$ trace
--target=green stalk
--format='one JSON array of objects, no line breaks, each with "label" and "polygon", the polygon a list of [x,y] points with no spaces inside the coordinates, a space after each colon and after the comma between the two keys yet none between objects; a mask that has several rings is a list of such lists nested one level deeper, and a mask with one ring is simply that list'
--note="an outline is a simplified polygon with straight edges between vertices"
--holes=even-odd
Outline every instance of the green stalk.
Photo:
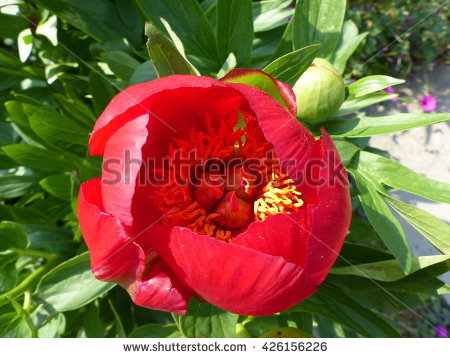
[{"label": "green stalk", "polygon": [[25,291],[31,291],[45,274],[60,263],[63,260],[64,256],[58,255],[53,255],[48,258],[46,263],[28,276],[17,286],[11,290],[1,295],[0,296],[0,307],[10,302],[11,299],[15,299],[22,295]]}]

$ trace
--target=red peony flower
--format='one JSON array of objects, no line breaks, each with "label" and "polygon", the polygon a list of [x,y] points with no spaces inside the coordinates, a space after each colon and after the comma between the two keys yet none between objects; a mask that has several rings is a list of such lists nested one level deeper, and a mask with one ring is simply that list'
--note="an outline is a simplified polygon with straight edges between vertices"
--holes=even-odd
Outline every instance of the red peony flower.
[{"label": "red peony flower", "polygon": [[[318,141],[297,121],[295,97],[290,87],[257,70],[235,70],[220,81],[205,77],[176,75],[133,86],[118,94],[110,103],[95,125],[89,144],[92,155],[104,155],[102,177],[83,184],[80,191],[78,212],[81,228],[90,252],[93,273],[99,280],[116,282],[127,289],[136,304],[153,309],[184,313],[191,296],[209,302],[231,312],[250,315],[266,315],[284,310],[313,294],[332,266],[344,241],[351,217],[351,207],[347,177],[332,140],[324,131]],[[239,83],[243,81],[257,85],[265,82],[264,88],[271,87],[272,96],[255,87]]]}]

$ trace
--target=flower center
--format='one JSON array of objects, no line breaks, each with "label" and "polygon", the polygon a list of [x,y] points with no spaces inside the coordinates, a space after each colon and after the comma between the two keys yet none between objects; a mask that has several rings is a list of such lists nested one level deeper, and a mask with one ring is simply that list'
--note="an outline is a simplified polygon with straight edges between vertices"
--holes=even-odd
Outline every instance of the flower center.
[{"label": "flower center", "polygon": [[186,227],[199,234],[210,236],[220,240],[229,242],[237,235],[245,230],[252,221],[264,221],[268,216],[282,213],[287,214],[298,211],[304,203],[294,181],[283,171],[271,145],[265,138],[255,120],[251,118],[246,122],[226,121],[217,129],[213,128],[208,117],[205,130],[193,129],[187,139],[175,139],[169,146],[169,153],[165,159],[163,168],[153,170],[164,176],[163,185],[155,187],[150,197],[152,203],[163,215],[162,221],[165,225]]}]

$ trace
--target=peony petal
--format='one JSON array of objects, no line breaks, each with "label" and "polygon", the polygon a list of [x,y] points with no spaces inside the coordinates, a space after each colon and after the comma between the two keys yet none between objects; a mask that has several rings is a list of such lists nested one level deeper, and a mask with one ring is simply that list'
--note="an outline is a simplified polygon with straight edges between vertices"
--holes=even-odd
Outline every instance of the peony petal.
[{"label": "peony petal", "polygon": [[135,188],[139,183],[138,178],[138,174],[143,164],[142,149],[147,139],[147,126],[149,119],[149,115],[147,114],[124,124],[119,131],[113,133],[106,144],[104,155],[102,170],[102,184],[101,188],[103,200],[103,206],[106,212],[107,212],[129,226],[133,225],[133,218],[131,214],[132,200],[135,192]]},{"label": "peony petal", "polygon": [[146,269],[146,255],[140,246],[135,243],[129,233],[129,228],[117,219],[103,212],[100,179],[93,179],[81,186],[79,198],[78,213],[81,228],[85,240],[90,252],[92,270],[95,277],[103,281],[109,281],[117,283],[127,289],[136,304],[155,309],[185,314],[188,301],[192,296],[192,292],[178,280],[164,262],[153,253],[147,251],[147,256],[155,256],[151,270],[143,276]]},{"label": "peony petal", "polygon": [[249,315],[268,315],[287,309],[314,293],[316,289],[312,283],[305,279],[302,268],[295,264],[286,261],[282,258],[268,255],[231,243],[225,243],[203,235],[197,235],[187,228],[175,227],[170,228],[159,226],[159,230],[150,231],[148,237],[157,252],[182,280],[186,284],[207,301],[233,313]]},{"label": "peony petal", "polygon": [[298,212],[290,215],[280,214],[270,216],[265,220],[261,222],[254,222],[250,224],[246,231],[237,236],[232,242],[236,245],[240,245],[268,255],[279,256],[288,262],[296,264],[302,267],[306,264],[309,235],[304,231],[300,230],[299,227],[305,227],[306,223],[304,223],[305,216],[305,212]]},{"label": "peony petal", "polygon": [[[182,88],[207,88],[213,86],[225,86],[216,80],[206,77],[182,75],[174,75],[135,85],[134,85],[116,95],[109,104],[96,123],[89,142],[90,151],[91,155],[103,155],[106,143],[111,135],[125,123],[147,113],[152,114],[152,106],[147,101],[154,95],[167,90],[172,90]],[[166,123],[166,124],[169,128],[170,124]]]},{"label": "peony petal", "polygon": [[306,269],[307,274],[318,284],[322,282],[338,256],[346,236],[351,220],[352,210],[347,173],[341,161],[336,148],[332,140],[326,132],[322,129],[322,136],[318,143],[321,148],[323,166],[320,170],[319,177],[323,182],[317,186],[318,205],[308,207],[309,215],[311,219],[310,232],[310,238],[308,244],[308,257]]},{"label": "peony petal", "polygon": [[297,110],[296,97],[291,87],[285,83],[277,80],[261,70],[240,68],[241,69],[235,69],[231,71],[224,77],[219,80],[221,81],[231,83],[239,83],[249,85],[260,89],[269,95],[277,101],[293,115],[296,116]]}]

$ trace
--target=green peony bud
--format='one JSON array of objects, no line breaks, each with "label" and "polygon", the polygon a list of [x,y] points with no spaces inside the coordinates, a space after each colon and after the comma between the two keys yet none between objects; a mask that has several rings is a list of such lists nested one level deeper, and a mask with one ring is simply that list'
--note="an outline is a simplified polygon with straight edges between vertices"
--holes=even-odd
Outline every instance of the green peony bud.
[{"label": "green peony bud", "polygon": [[345,98],[345,86],[341,77],[331,63],[324,59],[316,58],[311,65],[296,82],[293,88],[297,98],[297,118],[303,122],[310,124],[314,124],[323,121],[329,117],[339,109]]}]

